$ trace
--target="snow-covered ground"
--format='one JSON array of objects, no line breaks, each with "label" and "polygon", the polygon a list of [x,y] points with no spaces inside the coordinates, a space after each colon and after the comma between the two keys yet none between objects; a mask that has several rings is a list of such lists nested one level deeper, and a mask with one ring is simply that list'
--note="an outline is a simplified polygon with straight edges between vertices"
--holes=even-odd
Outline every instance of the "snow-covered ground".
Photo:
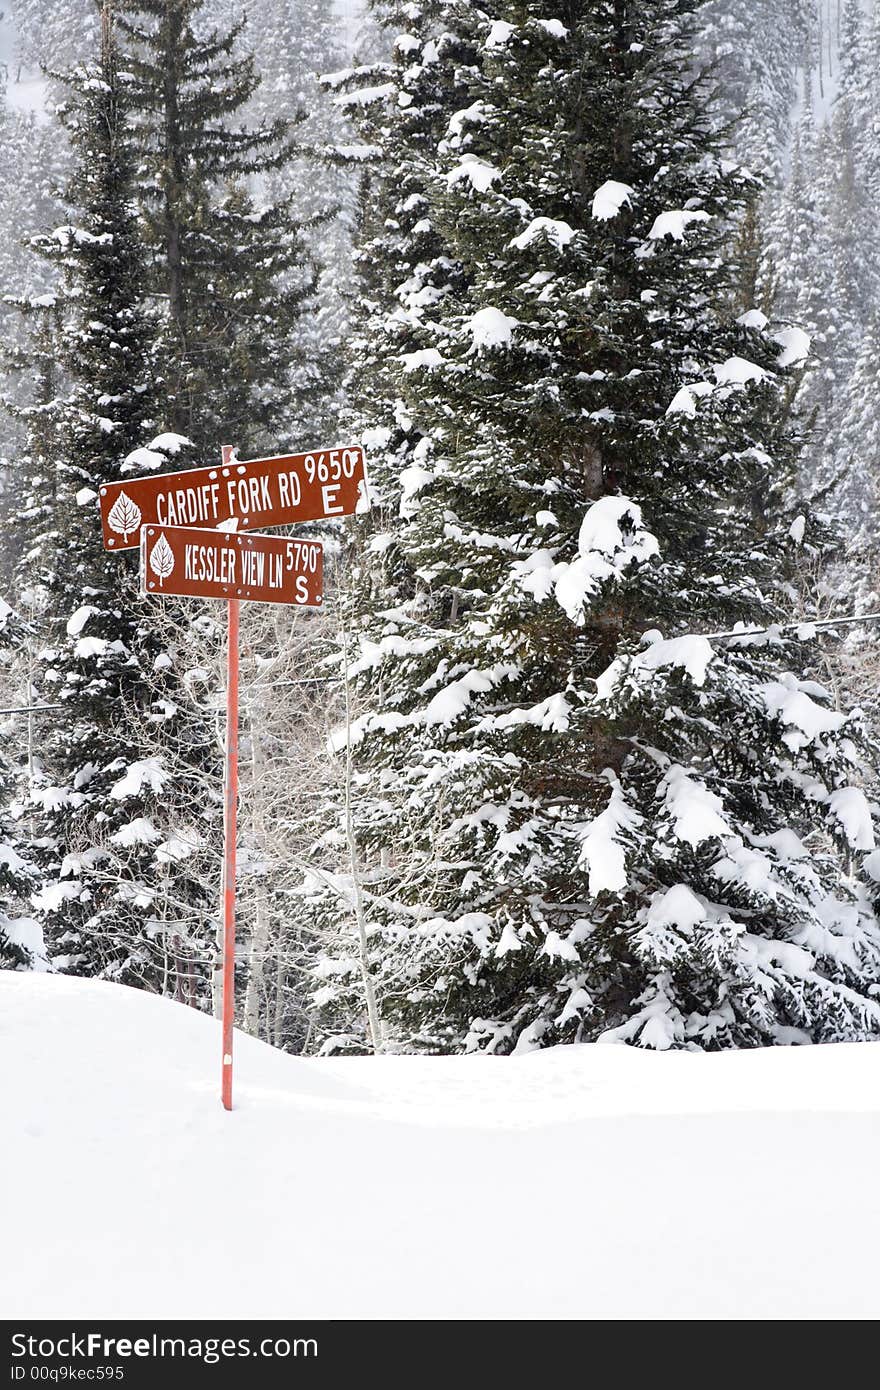
[{"label": "snow-covered ground", "polygon": [[870,1044],[709,1055],[648,1053],[615,1046],[568,1047],[514,1058],[293,1059],[245,1037],[237,1038],[237,1109],[227,1115],[218,1102],[218,1025],[183,1006],[109,984],[0,972],[4,1261],[0,1275],[0,1305],[6,1318],[170,1317],[847,1318],[880,1316],[876,1255],[880,1240],[880,1046]]}]

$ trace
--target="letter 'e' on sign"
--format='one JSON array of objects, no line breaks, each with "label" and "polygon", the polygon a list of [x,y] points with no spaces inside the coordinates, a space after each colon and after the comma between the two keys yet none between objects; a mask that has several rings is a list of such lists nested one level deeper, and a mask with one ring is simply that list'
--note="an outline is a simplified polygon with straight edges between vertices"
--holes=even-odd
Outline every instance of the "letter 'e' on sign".
[{"label": "letter 'e' on sign", "polygon": [[116,551],[138,547],[141,527],[154,524],[163,528],[224,528],[234,531],[253,531],[314,520],[347,517],[370,509],[363,448],[350,446],[241,462],[230,453],[217,466],[108,482],[99,486],[99,501],[105,550]]},{"label": "letter 'e' on sign", "polygon": [[322,603],[323,549],[320,541],[244,533],[230,533],[198,528],[145,525],[141,528],[141,589],[145,594],[255,601],[316,608]]}]

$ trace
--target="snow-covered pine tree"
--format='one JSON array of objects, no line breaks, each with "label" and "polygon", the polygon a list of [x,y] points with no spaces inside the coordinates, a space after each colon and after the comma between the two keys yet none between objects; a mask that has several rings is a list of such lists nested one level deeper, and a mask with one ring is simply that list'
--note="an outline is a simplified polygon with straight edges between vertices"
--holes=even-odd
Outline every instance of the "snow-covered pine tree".
[{"label": "snow-covered pine tree", "polygon": [[[429,443],[413,420],[400,389],[400,357],[418,346],[416,335],[419,324],[457,285],[463,274],[448,243],[431,220],[428,200],[429,156],[446,133],[450,118],[463,105],[473,74],[476,53],[472,33],[478,18],[443,0],[430,0],[418,6],[374,0],[369,13],[388,33],[389,60],[330,76],[327,80],[341,107],[355,124],[364,150],[372,152],[361,180],[356,258],[358,278],[349,336],[348,414],[352,427],[365,435],[376,504],[372,519],[383,534],[386,510],[393,520],[410,486],[416,484]],[[380,536],[372,545],[370,556],[352,579],[357,585],[369,584],[383,543]]]},{"label": "snow-covered pine tree", "polygon": [[832,133],[826,126],[816,131],[811,102],[809,81],[806,77],[800,101],[800,114],[794,134],[788,179],[780,195],[767,203],[767,258],[774,289],[773,312],[802,325],[811,338],[812,351],[808,366],[798,389],[798,406],[810,429],[798,469],[807,490],[828,484],[831,454],[826,444],[833,436],[839,413],[851,354],[852,328],[842,307],[843,292],[838,280],[839,263],[834,247],[835,187],[838,177]]},{"label": "snow-covered pine tree", "polygon": [[834,455],[837,505],[851,518],[848,538],[855,553],[850,558],[857,564],[869,561],[872,584],[876,585],[879,560],[876,521],[880,496],[880,412],[876,384],[880,378],[880,318],[876,314],[863,333],[859,352],[848,383],[847,403],[834,439]]},{"label": "snow-covered pine tree", "polygon": [[762,0],[759,6],[751,0],[707,0],[696,25],[696,51],[700,58],[715,64],[718,97],[726,115],[738,117],[737,149],[743,164],[759,163],[766,178],[774,184],[782,178],[783,166],[791,135],[791,111],[795,102],[798,70],[803,66],[814,0]]},{"label": "snow-covered pine tree", "polygon": [[[28,331],[19,314],[9,305],[11,300],[18,308],[24,298],[39,312],[41,297],[50,291],[54,277],[52,269],[24,249],[25,240],[45,223],[54,210],[52,192],[62,181],[67,165],[67,144],[48,123],[31,111],[18,111],[5,105],[6,86],[0,68],[0,183],[5,191],[0,207],[0,283],[2,290],[3,339],[0,360],[14,363],[15,349],[24,349]],[[23,436],[21,425],[10,413],[0,415],[0,517],[8,529],[17,519],[17,488],[10,483],[8,460],[19,454]],[[7,586],[18,552],[9,528],[0,558],[0,582]],[[30,398],[25,390],[19,392],[18,378],[13,374],[3,385],[3,396],[9,395],[15,405],[26,407]]]},{"label": "snow-covered pine tree", "polygon": [[154,289],[164,297],[168,312],[159,346],[170,422],[175,431],[191,439],[202,456],[214,457],[222,442],[234,442],[244,454],[277,444],[279,428],[294,414],[292,370],[303,356],[293,332],[314,287],[314,269],[292,209],[292,198],[260,207],[253,192],[255,177],[289,162],[295,148],[289,121],[277,119],[249,129],[234,122],[260,82],[252,55],[238,56],[236,46],[244,20],[225,30],[205,32],[200,18],[204,0],[118,0],[118,21],[127,43],[126,65],[133,72],[133,100],[139,111],[140,197],[145,206],[154,266]]},{"label": "snow-covered pine tree", "polygon": [[[418,326],[447,295],[458,291],[462,271],[449,244],[431,220],[429,204],[430,156],[445,135],[452,115],[466,102],[476,60],[476,32],[481,12],[469,13],[448,0],[429,0],[417,6],[392,0],[371,0],[366,15],[371,27],[370,61],[322,79],[353,125],[366,159],[361,175],[355,253],[357,272],[348,337],[346,431],[361,437],[367,449],[373,506],[370,516],[360,518],[351,535],[342,578],[341,611],[356,627],[370,591],[379,603],[393,591],[410,592],[414,580],[407,556],[396,545],[396,529],[423,474],[432,443],[414,418],[400,385],[401,357],[418,349]],[[346,843],[345,829],[331,831],[330,842]],[[344,1006],[338,1024],[345,1031],[349,1023]],[[343,937],[352,922],[343,920]]]},{"label": "snow-covered pine tree", "polygon": [[0,969],[28,969],[41,959],[41,939],[40,930],[29,909],[28,898],[35,885],[35,873],[22,854],[24,847],[19,828],[8,814],[7,806],[14,775],[7,761],[0,756]]},{"label": "snow-covered pine tree", "polygon": [[[871,174],[876,138],[871,119],[871,88],[878,80],[872,69],[869,36],[858,0],[845,0],[841,12],[841,28],[839,90],[828,127],[828,170],[822,181],[827,189],[828,204],[827,213],[834,258],[835,301],[840,322],[835,352],[838,375],[846,379],[854,368],[861,328],[869,322],[869,306],[876,302],[878,283],[877,262],[880,244],[876,229],[876,209],[872,202]],[[838,408],[834,424],[838,424],[841,412]],[[843,390],[837,395],[845,401]]]},{"label": "snow-covered pine tree", "polygon": [[10,340],[0,351],[0,361],[4,368],[4,394],[1,399],[5,419],[11,422],[10,455],[12,462],[5,482],[8,488],[4,509],[7,541],[4,556],[4,581],[9,583],[22,554],[45,529],[52,527],[55,510],[55,495],[52,477],[58,456],[59,392],[58,336],[60,329],[60,297],[54,290],[36,294],[4,296]]},{"label": "snow-covered pine tree", "polygon": [[[68,706],[68,714],[45,725],[35,761],[32,796],[37,809],[36,844],[44,881],[37,898],[48,945],[60,968],[157,986],[167,970],[167,945],[161,924],[168,890],[160,821],[167,772],[156,749],[174,734],[177,708],[159,626],[137,599],[135,558],[104,553],[95,505],[100,483],[144,462],[143,442],[154,434],[153,323],[142,307],[144,264],[134,208],[134,169],[128,122],[127,87],[106,8],[99,63],[70,75],[71,96],[63,113],[77,161],[66,195],[66,223],[35,240],[35,249],[59,267],[63,292],[54,304],[40,307],[55,323],[53,364],[45,350],[36,361],[44,403],[27,412],[29,466],[24,509],[28,541],[19,570],[19,592],[41,641],[29,645],[26,675],[28,695]],[[152,466],[162,466],[181,441],[165,434],[148,457]],[[182,872],[176,894],[186,899]]]},{"label": "snow-covered pine tree", "polygon": [[858,494],[858,479],[842,477],[836,486],[837,442],[850,397],[850,385],[860,344],[877,291],[878,243],[872,179],[876,138],[872,128],[872,91],[877,85],[871,52],[872,30],[858,0],[846,0],[840,7],[840,30],[834,100],[828,108],[817,91],[815,73],[808,68],[800,75],[801,89],[789,175],[779,197],[766,199],[770,247],[778,290],[777,310],[798,319],[813,339],[813,358],[799,394],[799,406],[806,417],[813,417],[813,427],[800,463],[806,486],[825,491],[835,512],[849,524],[848,502]]},{"label": "snow-covered pine tree", "polygon": [[[805,677],[810,645],[773,627],[767,635],[716,640],[697,635],[784,618],[806,521],[783,516],[780,498],[797,446],[786,425],[788,372],[806,353],[803,334],[738,311],[730,242],[754,180],[728,159],[706,89],[690,70],[696,0],[517,0],[482,25],[481,70],[438,148],[414,156],[430,189],[427,212],[464,267],[458,296],[446,295],[421,320],[418,345],[400,360],[400,391],[433,450],[405,515],[390,538],[415,582],[368,594],[355,670],[364,712],[354,725],[358,834],[369,908],[369,964],[392,1043],[419,1048],[505,1050],[602,1037],[663,1049],[864,1037],[880,1031],[880,935],[861,861],[876,872],[872,810],[857,783],[859,719],[835,709],[827,692]],[[321,1000],[355,1020],[364,1012],[353,944],[342,943],[322,964]],[[316,887],[316,911],[333,909]]]},{"label": "snow-covered pine tree", "polygon": [[94,52],[99,16],[95,0],[13,0],[11,16],[16,39],[15,50],[16,68],[12,75],[16,78],[20,68],[36,70],[42,65],[58,70],[84,60],[90,52]]},{"label": "snow-covered pine tree", "polygon": [[250,99],[249,107],[264,120],[284,118],[296,123],[301,152],[279,173],[284,184],[296,183],[298,196],[297,204],[299,215],[321,215],[340,200],[339,170],[310,158],[310,150],[345,139],[344,119],[327,92],[320,86],[319,75],[339,69],[343,61],[340,19],[332,0],[267,0],[248,14],[243,41],[253,53],[261,78]]},{"label": "snow-covered pine tree", "polygon": [[866,113],[863,127],[866,137],[863,147],[862,165],[865,170],[867,189],[875,207],[880,199],[880,149],[877,137],[880,132],[880,6],[874,3],[864,24],[862,47]]}]

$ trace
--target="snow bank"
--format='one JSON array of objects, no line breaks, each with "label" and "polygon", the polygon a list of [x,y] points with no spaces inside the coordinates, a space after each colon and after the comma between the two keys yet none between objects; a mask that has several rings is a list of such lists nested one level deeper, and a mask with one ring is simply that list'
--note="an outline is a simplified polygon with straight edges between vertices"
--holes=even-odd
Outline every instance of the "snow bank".
[{"label": "snow bank", "polygon": [[[6,1203],[0,1297],[6,1318],[624,1318],[877,1318],[880,1290],[874,1266],[880,1231],[877,1182],[880,1046],[864,1044],[714,1054],[654,1053],[617,1046],[565,1047],[508,1059],[488,1057],[298,1060],[241,1036],[236,1041],[236,1109],[226,1115],[216,1097],[221,1043],[215,1021],[177,1004],[111,984],[53,976],[0,973],[0,1044],[4,1077],[5,1181],[15,1200]],[[559,1215],[559,1173],[580,1196],[581,1217]],[[229,1229],[211,1214],[217,1192],[229,1193],[234,1216]],[[548,1255],[548,1227],[559,1217],[563,1232]],[[181,1221],[179,1194],[187,1195],[193,1219]]]}]

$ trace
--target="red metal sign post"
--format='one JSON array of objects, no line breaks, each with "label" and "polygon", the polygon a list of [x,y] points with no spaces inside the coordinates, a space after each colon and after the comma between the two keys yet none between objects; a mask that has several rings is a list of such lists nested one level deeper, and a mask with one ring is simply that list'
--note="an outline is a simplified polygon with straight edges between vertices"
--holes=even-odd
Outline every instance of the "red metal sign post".
[{"label": "red metal sign post", "polygon": [[[227,689],[224,808],[223,906],[222,1054],[222,1104],[227,1111],[232,1110],[233,1046],[235,1001],[236,874],[237,809],[238,797],[239,668],[239,633],[240,599],[231,597],[227,601]],[[233,453],[233,446],[223,445],[221,452],[224,467],[229,463]]]}]

